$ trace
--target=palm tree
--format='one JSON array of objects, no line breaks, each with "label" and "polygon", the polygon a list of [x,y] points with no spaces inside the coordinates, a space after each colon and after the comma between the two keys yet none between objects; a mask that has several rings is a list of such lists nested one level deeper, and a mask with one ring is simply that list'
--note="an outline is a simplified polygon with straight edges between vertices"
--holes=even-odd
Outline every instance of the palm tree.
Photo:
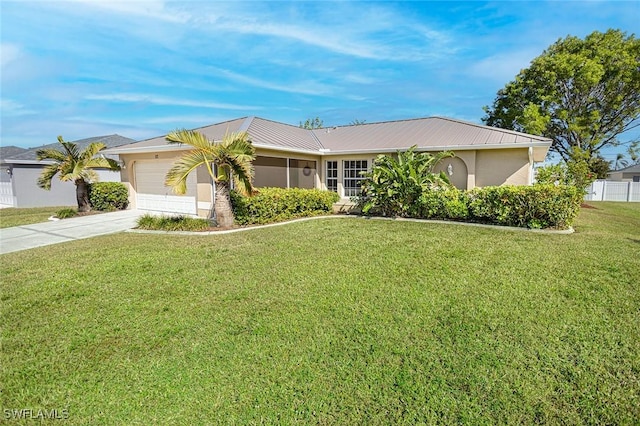
[{"label": "palm tree", "polygon": [[89,198],[89,183],[99,180],[94,168],[103,168],[119,172],[120,167],[116,161],[97,154],[106,147],[105,143],[94,142],[89,145],[81,152],[75,143],[63,141],[62,136],[58,136],[58,142],[62,145],[63,151],[55,149],[40,149],[36,152],[36,156],[39,161],[52,161],[53,163],[45,166],[37,181],[38,186],[46,190],[50,190],[52,178],[58,173],[60,181],[73,181],[76,186],[76,195],[78,207],[78,212],[85,212],[90,211]]},{"label": "palm tree", "polygon": [[169,142],[189,145],[194,147],[176,161],[166,175],[165,185],[172,187],[175,193],[183,195],[186,191],[186,184],[188,175],[202,165],[206,167],[209,174],[215,183],[215,194],[214,209],[215,219],[219,227],[233,227],[234,219],[230,196],[230,184],[233,177],[237,191],[246,196],[252,196],[255,192],[252,182],[254,171],[252,162],[255,158],[255,149],[246,132],[226,134],[221,142],[210,141],[201,133],[184,129],[171,132],[166,138]]}]

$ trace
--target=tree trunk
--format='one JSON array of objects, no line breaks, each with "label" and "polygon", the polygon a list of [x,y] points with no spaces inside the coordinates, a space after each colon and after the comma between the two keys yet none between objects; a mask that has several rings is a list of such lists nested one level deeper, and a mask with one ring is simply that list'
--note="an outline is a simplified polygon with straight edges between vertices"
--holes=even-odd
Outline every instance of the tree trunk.
[{"label": "tree trunk", "polygon": [[215,198],[214,209],[216,217],[217,227],[228,228],[233,227],[234,221],[234,217],[231,204],[229,182],[216,182]]},{"label": "tree trunk", "polygon": [[89,197],[88,188],[88,184],[85,180],[81,179],[77,179],[75,182],[76,188],[76,195],[78,207],[78,212],[86,212],[90,211]]}]

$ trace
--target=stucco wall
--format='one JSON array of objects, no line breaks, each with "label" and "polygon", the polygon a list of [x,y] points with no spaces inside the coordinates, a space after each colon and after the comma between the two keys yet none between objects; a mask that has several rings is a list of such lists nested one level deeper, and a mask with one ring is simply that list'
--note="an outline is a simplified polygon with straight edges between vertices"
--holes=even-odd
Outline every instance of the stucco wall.
[{"label": "stucco wall", "polygon": [[[13,186],[16,203],[16,207],[33,207],[56,206],[77,206],[76,193],[76,188],[74,182],[61,182],[57,174],[52,180],[51,190],[47,191],[38,187],[36,182],[42,171],[42,166],[38,165],[16,165],[13,166]],[[120,181],[120,173],[104,170],[96,170],[100,181]]]},{"label": "stucco wall", "polygon": [[527,149],[505,149],[501,150],[476,150],[476,166],[475,183],[477,187],[506,185],[526,185],[530,184],[530,169],[528,151]]}]

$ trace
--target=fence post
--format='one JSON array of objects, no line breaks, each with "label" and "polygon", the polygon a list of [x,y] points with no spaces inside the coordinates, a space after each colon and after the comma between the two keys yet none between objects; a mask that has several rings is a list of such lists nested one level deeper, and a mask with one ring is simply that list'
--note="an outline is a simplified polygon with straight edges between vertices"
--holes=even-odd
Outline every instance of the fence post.
[{"label": "fence post", "polygon": [[629,181],[627,187],[627,202],[629,202],[631,201],[632,183],[633,182]]},{"label": "fence post", "polygon": [[603,181],[602,190],[601,200],[599,201],[604,201],[605,199],[606,185],[606,181],[607,180]]}]

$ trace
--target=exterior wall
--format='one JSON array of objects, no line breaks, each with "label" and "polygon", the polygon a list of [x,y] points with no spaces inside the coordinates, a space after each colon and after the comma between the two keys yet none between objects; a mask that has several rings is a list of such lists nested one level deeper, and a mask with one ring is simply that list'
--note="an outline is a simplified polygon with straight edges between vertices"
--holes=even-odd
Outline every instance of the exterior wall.
[{"label": "exterior wall", "polygon": [[609,180],[613,181],[628,182],[640,182],[640,172],[624,172],[620,171],[618,172],[611,172],[609,175]]},{"label": "exterior wall", "polygon": [[[56,174],[52,180],[51,190],[47,191],[38,187],[36,182],[44,167],[40,165],[13,164],[12,173],[13,188],[15,200],[15,207],[33,207],[56,206],[77,206],[76,193],[76,188],[74,182],[61,182]],[[97,170],[99,181],[120,181],[120,173],[104,170]]]},{"label": "exterior wall", "polygon": [[461,158],[457,157],[448,158],[444,159],[434,167],[434,172],[437,173],[444,172],[448,177],[451,183],[457,188],[462,190],[466,190],[468,186],[468,169],[466,163]]},{"label": "exterior wall", "polygon": [[532,166],[529,160],[528,149],[504,149],[502,150],[476,150],[476,167],[475,186],[481,187],[488,186],[511,185],[528,185],[532,183],[530,170]]}]

